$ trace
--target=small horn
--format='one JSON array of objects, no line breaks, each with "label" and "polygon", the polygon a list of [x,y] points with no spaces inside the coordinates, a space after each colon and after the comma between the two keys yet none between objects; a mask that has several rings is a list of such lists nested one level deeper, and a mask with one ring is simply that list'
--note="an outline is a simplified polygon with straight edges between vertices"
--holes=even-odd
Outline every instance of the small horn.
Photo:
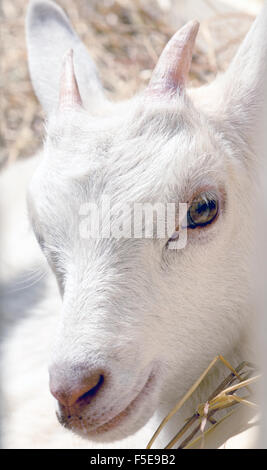
[{"label": "small horn", "polygon": [[82,106],[82,101],[79,90],[75,74],[73,60],[73,51],[71,48],[67,53],[64,58],[63,69],[62,73],[60,86],[59,107],[60,111],[73,108],[78,106]]},{"label": "small horn", "polygon": [[199,21],[191,21],[178,31],[170,40],[165,47],[159,59],[147,89],[148,92],[155,92],[160,94],[176,92],[178,90],[181,92],[185,87],[191,65],[194,45],[199,28]]}]

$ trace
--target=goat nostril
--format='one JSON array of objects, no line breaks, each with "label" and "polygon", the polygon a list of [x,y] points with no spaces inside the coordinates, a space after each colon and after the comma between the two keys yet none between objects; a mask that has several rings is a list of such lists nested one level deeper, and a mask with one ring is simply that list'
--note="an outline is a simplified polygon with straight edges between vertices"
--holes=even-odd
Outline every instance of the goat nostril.
[{"label": "goat nostril", "polygon": [[102,374],[96,373],[82,379],[77,379],[77,381],[70,380],[58,381],[58,375],[50,374],[50,389],[53,396],[58,400],[59,404],[69,409],[75,406],[82,408],[89,404],[93,397],[95,397],[102,386],[104,382],[104,375]]},{"label": "goat nostril", "polygon": [[104,381],[104,376],[100,374],[99,379],[95,386],[94,386],[89,390],[79,397],[76,402],[79,403],[86,400],[91,398],[95,396],[99,390],[102,385]]}]

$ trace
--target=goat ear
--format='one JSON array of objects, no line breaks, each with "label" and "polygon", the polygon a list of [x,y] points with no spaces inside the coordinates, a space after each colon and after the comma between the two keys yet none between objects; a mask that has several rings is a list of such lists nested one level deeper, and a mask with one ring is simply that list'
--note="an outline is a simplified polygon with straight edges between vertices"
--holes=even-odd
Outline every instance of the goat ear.
[{"label": "goat ear", "polygon": [[266,89],[267,69],[267,3],[255,21],[238,51],[226,73],[216,79],[212,84],[192,92],[192,98],[196,97],[201,103],[202,108],[205,108],[206,113],[219,122],[223,120],[226,125],[225,129],[230,131],[234,137],[235,133],[240,138],[248,145],[252,144],[252,150],[255,143],[254,136],[259,139],[259,132],[257,132],[257,125],[261,132],[261,122],[264,115],[264,106]]},{"label": "goat ear", "polygon": [[26,23],[26,31],[28,51],[28,57],[30,73],[35,92],[45,111],[48,114],[58,106],[60,90],[60,82],[64,58],[69,50],[73,50],[73,57],[75,74],[79,90],[84,107],[90,109],[95,105],[99,105],[99,101],[104,99],[101,85],[97,76],[96,68],[85,47],[73,29],[68,19],[63,10],[50,0],[32,0],[29,6]]}]

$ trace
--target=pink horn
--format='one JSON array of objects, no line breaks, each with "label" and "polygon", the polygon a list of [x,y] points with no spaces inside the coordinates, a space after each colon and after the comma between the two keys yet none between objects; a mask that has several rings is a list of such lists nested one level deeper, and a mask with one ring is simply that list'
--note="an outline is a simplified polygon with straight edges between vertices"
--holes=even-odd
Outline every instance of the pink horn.
[{"label": "pink horn", "polygon": [[70,49],[65,56],[64,60],[60,86],[59,105],[59,109],[60,111],[73,108],[78,106],[82,106],[82,101],[79,90],[75,74],[73,60],[73,51],[74,50]]},{"label": "pink horn", "polygon": [[148,93],[156,93],[161,94],[168,93],[172,93],[177,91],[182,92],[185,87],[191,65],[194,45],[199,28],[199,21],[191,21],[178,31],[170,40],[165,47],[160,57],[153,73],[149,84],[147,90]]}]

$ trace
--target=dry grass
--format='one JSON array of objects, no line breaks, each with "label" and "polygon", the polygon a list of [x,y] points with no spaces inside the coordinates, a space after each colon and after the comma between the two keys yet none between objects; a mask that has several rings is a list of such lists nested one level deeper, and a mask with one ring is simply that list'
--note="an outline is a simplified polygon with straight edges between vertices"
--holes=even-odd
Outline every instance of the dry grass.
[{"label": "dry grass", "polygon": [[[71,18],[76,29],[86,44],[99,69],[103,81],[109,95],[116,99],[126,98],[146,85],[159,55],[165,44],[182,22],[178,15],[173,27],[170,20],[171,11],[162,12],[156,0],[58,0],[59,4],[63,7]],[[28,73],[24,29],[24,24],[27,0],[2,0],[0,4],[0,28],[1,32],[0,51],[1,62],[0,85],[1,92],[0,99],[1,114],[0,119],[0,165],[8,160],[13,161],[20,157],[31,155],[41,143],[43,132],[43,114],[33,93]],[[250,26],[253,18],[245,14],[229,15],[216,14],[216,8],[211,21],[203,23],[194,58],[191,75],[192,85],[199,85],[211,81],[217,72],[225,69],[238,45]]]},{"label": "dry grass", "polygon": [[[181,429],[178,430],[176,434],[166,446],[165,449],[171,449],[178,444],[178,449],[182,449],[189,448],[202,439],[203,449],[205,444],[205,436],[217,429],[220,423],[224,421],[234,413],[232,411],[217,420],[217,415],[223,411],[240,405],[258,408],[256,404],[250,400],[253,395],[250,386],[259,380],[260,376],[255,374],[255,368],[251,363],[242,362],[235,370],[231,365],[223,356],[217,356],[210,364],[188,391],[163,420],[146,447],[150,449],[162,430],[172,418],[182,407],[203,382],[216,363],[220,360],[231,372],[216,388],[212,394],[208,397],[206,402],[199,405],[193,415],[187,419]],[[246,390],[246,396],[242,395],[244,387]]]}]

